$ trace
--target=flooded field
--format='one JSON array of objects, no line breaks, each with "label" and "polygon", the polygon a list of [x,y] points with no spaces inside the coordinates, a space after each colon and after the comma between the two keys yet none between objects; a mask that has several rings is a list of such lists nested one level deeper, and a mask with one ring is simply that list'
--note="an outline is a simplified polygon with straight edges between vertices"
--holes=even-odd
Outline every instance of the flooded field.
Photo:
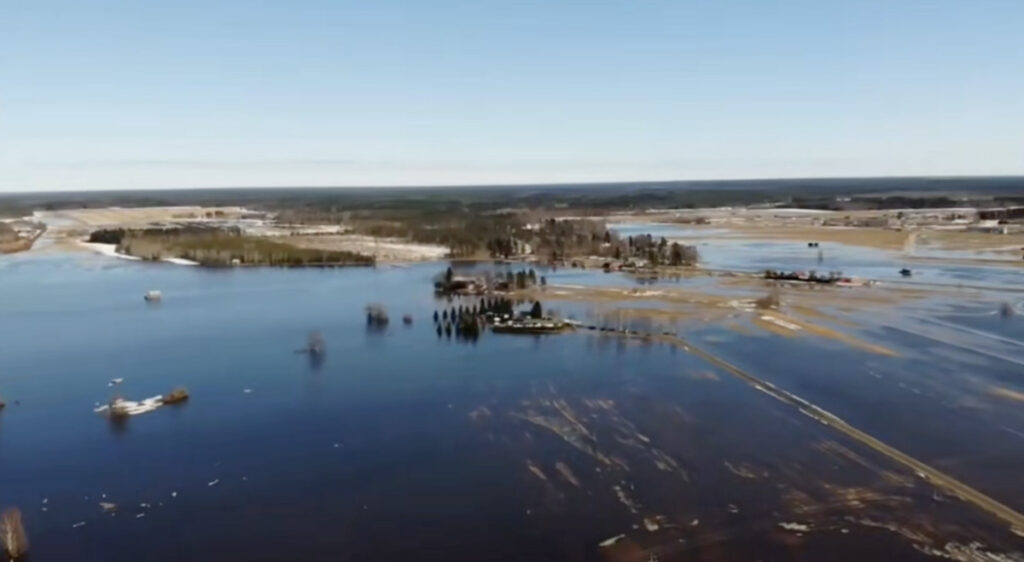
[{"label": "flooded field", "polygon": [[[779,312],[762,312],[746,302],[768,290],[765,285],[704,276],[639,285],[630,276],[575,270],[546,271],[545,305],[570,316],[675,334],[670,338],[627,338],[591,331],[548,337],[485,335],[472,344],[436,336],[429,316],[443,304],[432,299],[431,280],[445,263],[360,270],[212,270],[53,253],[0,260],[0,393],[9,404],[0,414],[0,506],[20,506],[32,541],[32,560],[588,560],[1024,560],[1024,538],[1008,522],[737,375],[735,368],[808,401],[891,446],[1018,511],[1024,511],[1024,485],[1016,475],[1024,459],[1024,329],[1020,315],[1005,319],[994,312],[1005,299],[1020,307],[1020,293],[955,288],[898,294],[784,290]],[[710,266],[728,268],[755,254],[765,262],[792,268],[817,259],[814,250],[775,243],[767,246],[700,247]],[[93,411],[116,394],[138,401],[178,386],[188,387],[192,399],[114,423]],[[899,268],[870,251],[821,246],[843,271]],[[394,319],[409,313],[415,322],[368,333],[363,308],[369,301],[385,304]],[[573,293],[598,287],[636,292],[631,299],[577,299]],[[320,358],[295,353],[313,330],[322,332],[327,352]],[[150,289],[161,289],[164,301],[147,305],[141,296]],[[985,285],[1003,282],[969,268]]]}]

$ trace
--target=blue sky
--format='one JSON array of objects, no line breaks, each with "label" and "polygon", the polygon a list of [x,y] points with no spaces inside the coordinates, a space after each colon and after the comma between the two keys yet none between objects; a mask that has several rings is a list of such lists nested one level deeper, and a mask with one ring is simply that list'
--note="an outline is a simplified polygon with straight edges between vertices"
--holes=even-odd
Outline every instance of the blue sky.
[{"label": "blue sky", "polygon": [[828,176],[1024,174],[1024,1],[928,1],[532,1],[178,1],[0,0],[0,191],[225,186],[369,186]]}]

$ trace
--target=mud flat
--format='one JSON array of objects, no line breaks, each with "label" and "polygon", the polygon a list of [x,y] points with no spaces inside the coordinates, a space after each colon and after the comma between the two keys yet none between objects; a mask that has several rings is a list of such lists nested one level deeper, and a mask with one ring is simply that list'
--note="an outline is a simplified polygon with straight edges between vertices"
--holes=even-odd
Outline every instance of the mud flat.
[{"label": "mud flat", "polygon": [[[885,308],[910,299],[920,298],[927,293],[911,289],[895,288],[884,290],[833,287],[821,290],[810,290],[802,287],[776,288],[785,303],[780,309],[760,306],[759,299],[772,288],[760,280],[735,278],[730,280],[738,292],[734,295],[672,287],[648,289],[554,285],[517,292],[520,298],[547,301],[565,301],[593,303],[602,322],[617,325],[632,319],[643,319],[658,323],[674,323],[681,320],[694,320],[724,324],[737,318],[748,318],[752,326],[771,333],[788,337],[817,337],[839,342],[874,354],[897,356],[897,352],[883,345],[862,339],[852,332],[858,325],[850,320],[820,311],[824,307],[841,307],[846,310],[868,311]],[[636,306],[639,302],[658,306]]]}]

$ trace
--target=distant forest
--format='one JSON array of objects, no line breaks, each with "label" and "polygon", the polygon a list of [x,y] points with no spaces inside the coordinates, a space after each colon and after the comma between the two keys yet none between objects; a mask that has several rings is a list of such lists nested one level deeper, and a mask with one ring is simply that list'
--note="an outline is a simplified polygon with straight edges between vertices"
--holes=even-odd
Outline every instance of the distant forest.
[{"label": "distant forest", "polygon": [[694,208],[736,205],[768,205],[837,210],[901,208],[922,208],[969,205],[985,207],[1008,205],[1024,205],[1024,177],[953,177],[949,178],[890,178],[703,181],[465,187],[383,188],[256,188],[44,193],[9,193],[0,195],[0,216],[22,216],[36,209],[82,208],[116,206],[213,205],[239,205],[271,211],[289,211],[298,216],[333,218],[344,212],[415,214],[435,215],[456,212],[478,213],[511,208],[544,208],[585,210],[593,212],[663,208]]}]

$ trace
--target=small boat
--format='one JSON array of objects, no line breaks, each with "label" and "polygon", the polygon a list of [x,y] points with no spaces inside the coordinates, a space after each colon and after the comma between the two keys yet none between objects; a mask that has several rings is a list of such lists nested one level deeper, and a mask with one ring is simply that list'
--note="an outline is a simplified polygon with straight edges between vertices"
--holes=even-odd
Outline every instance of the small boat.
[{"label": "small boat", "polygon": [[409,314],[407,314],[403,316],[403,323],[407,325],[411,325],[413,322],[413,316]]},{"label": "small boat", "polygon": [[162,300],[162,293],[158,290],[149,290],[144,296],[144,300],[150,302],[156,302]]},{"label": "small boat", "polygon": [[903,268],[899,270],[900,275],[904,277],[908,277],[912,276],[912,271],[907,268]]}]

